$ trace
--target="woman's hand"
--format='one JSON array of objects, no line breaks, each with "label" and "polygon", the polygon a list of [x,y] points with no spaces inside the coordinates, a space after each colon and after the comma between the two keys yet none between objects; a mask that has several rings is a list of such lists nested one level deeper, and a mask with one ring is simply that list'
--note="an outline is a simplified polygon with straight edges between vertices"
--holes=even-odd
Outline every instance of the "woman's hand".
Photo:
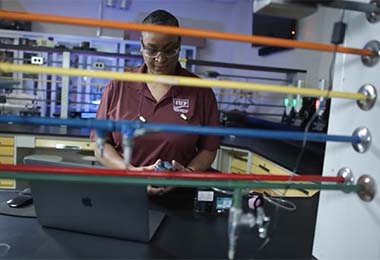
[{"label": "woman's hand", "polygon": [[146,166],[136,167],[130,164],[128,167],[128,170],[137,171],[153,171],[155,167],[156,166],[161,163],[161,159],[158,159],[154,164]]},{"label": "woman's hand", "polygon": [[187,167],[184,166],[180,163],[174,160],[172,160],[172,164],[176,169],[178,171],[183,171],[181,172],[186,171],[193,172],[194,170],[194,169]]},{"label": "woman's hand", "polygon": [[150,185],[148,185],[147,188],[148,195],[163,195],[174,189],[174,187],[153,187]]},{"label": "woman's hand", "polygon": [[[148,195],[162,195],[174,189],[173,187],[153,187],[150,185],[147,186],[147,191]],[[148,166],[136,167],[132,166],[129,168],[130,170],[139,171],[154,171],[154,168],[161,163],[161,159],[159,159],[153,164]]]},{"label": "woman's hand", "polygon": [[[151,195],[162,195],[171,191],[175,189],[175,187],[153,187],[149,185],[147,188],[148,194]],[[191,169],[187,168],[180,163],[174,160],[172,160],[172,164],[177,171],[192,171]],[[158,160],[153,166],[153,167],[161,162],[161,160]]]}]

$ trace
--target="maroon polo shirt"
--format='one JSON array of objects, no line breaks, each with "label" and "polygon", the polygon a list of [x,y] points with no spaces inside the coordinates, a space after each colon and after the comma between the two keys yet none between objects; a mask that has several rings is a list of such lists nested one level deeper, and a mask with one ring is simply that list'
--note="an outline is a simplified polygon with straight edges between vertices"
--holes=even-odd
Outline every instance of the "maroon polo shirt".
[{"label": "maroon polo shirt", "polygon": [[[145,82],[144,83],[121,81],[112,81],[105,88],[97,113],[96,119],[125,120],[138,120],[139,116],[143,116],[147,123],[160,123],[180,125],[213,126],[219,126],[219,116],[216,103],[215,95],[211,89],[201,88],[172,86],[159,102],[156,102]],[[184,134],[168,133],[162,132],[160,133],[149,134],[134,138],[134,143],[131,164],[135,166],[144,166],[153,164],[158,159],[170,161],[174,159],[186,167],[196,155],[198,151],[205,149],[205,150],[214,151],[218,149],[220,144],[219,137],[215,136],[207,136]],[[107,135],[107,140],[122,156],[123,152],[122,138],[121,133],[117,132]],[[197,76],[184,69],[178,63],[176,75],[181,76],[195,77]],[[144,65],[135,72],[142,73],[146,73],[146,66]],[[94,140],[95,136],[94,130],[91,134],[91,139]]]}]

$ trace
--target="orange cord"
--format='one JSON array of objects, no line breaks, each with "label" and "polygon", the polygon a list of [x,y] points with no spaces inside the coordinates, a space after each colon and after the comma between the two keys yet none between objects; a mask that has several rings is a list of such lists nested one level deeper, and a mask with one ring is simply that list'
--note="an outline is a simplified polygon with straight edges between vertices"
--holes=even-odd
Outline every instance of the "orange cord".
[{"label": "orange cord", "polygon": [[344,53],[365,56],[377,56],[377,54],[368,49],[361,49],[341,47],[337,47],[333,45],[323,44],[304,42],[293,40],[273,38],[273,37],[254,36],[221,32],[183,28],[168,26],[142,24],[130,23],[124,23],[115,21],[92,19],[79,18],[27,13],[23,12],[1,11],[0,9],[0,18],[4,19],[13,20],[29,21],[62,24],[90,27],[98,27],[114,29],[137,31],[144,31],[161,33],[193,37],[206,38],[233,41],[252,43],[259,45],[274,46],[278,47],[306,49],[320,51]]}]

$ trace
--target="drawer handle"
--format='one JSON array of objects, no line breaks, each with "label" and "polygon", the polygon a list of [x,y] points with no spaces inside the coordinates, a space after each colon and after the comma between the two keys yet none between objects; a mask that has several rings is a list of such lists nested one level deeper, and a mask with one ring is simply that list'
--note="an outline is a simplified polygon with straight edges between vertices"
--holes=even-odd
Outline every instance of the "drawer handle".
[{"label": "drawer handle", "polygon": [[56,144],[56,149],[62,149],[77,150],[81,150],[81,147],[80,146],[68,145],[60,144]]},{"label": "drawer handle", "polygon": [[267,172],[270,172],[270,169],[269,169],[263,165],[258,164],[260,165],[258,165],[259,167],[260,168]]}]

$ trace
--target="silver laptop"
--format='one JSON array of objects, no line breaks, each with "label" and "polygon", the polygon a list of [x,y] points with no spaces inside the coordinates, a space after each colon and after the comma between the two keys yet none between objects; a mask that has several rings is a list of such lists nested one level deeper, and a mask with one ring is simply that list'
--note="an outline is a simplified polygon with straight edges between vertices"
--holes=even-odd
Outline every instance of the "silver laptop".
[{"label": "silver laptop", "polygon": [[[158,228],[164,217],[163,213],[148,209],[148,198],[145,186],[126,185],[122,184],[94,183],[84,183],[57,181],[34,180],[30,182],[34,204],[39,222],[42,226],[98,235],[130,240],[145,242],[149,242]],[[69,163],[61,162],[50,163],[52,161],[29,159],[26,157],[24,160],[24,164],[66,166],[73,166]]]}]

